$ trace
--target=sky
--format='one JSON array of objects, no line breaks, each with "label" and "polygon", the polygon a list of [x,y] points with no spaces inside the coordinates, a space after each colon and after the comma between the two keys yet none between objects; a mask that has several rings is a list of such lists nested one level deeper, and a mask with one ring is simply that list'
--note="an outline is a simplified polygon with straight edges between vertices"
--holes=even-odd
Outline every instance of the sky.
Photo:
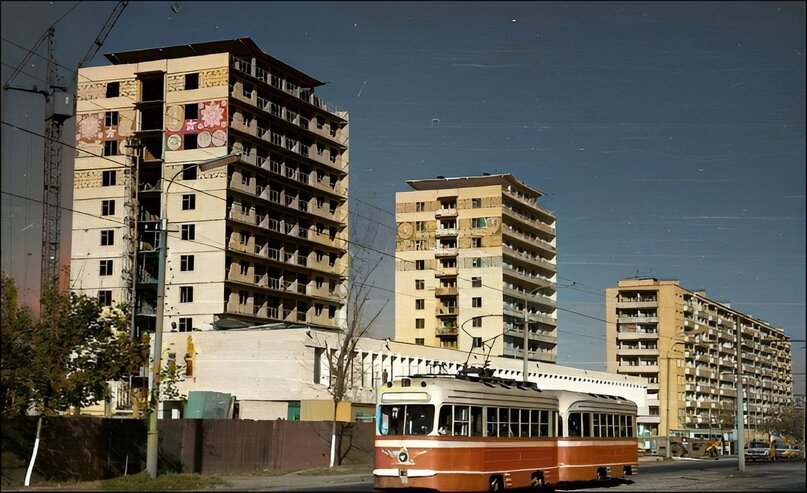
[{"label": "sky", "polygon": [[[106,65],[104,53],[249,36],[267,53],[323,81],[316,93],[330,104],[350,113],[350,221],[354,239],[372,230],[382,262],[373,279],[372,306],[385,307],[375,331],[381,338],[394,334],[394,192],[409,190],[406,180],[506,172],[546,194],[539,203],[557,214],[559,364],[595,370],[605,370],[604,289],[632,276],[677,279],[686,290],[706,290],[708,296],[779,327],[797,341],[793,345],[794,393],[805,393],[805,2],[144,2],[130,2],[89,66]],[[14,277],[26,300],[33,303],[39,283],[44,100],[40,95],[17,91],[2,91],[2,269]],[[55,23],[56,58],[67,82],[115,7],[115,2],[2,2],[2,76],[4,84],[45,30]],[[44,87],[45,60],[34,55],[12,85]],[[62,213],[62,256],[69,258],[69,213]],[[64,172],[69,179],[73,154],[67,148]],[[63,203],[70,208],[70,184],[63,182]],[[67,121],[64,134],[71,145],[73,119]]]}]

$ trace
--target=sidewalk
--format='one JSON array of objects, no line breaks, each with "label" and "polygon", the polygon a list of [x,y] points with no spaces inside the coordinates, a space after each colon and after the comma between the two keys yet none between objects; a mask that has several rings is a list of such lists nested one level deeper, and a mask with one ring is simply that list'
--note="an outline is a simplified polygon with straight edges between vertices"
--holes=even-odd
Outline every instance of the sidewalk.
[{"label": "sidewalk", "polygon": [[212,489],[220,491],[248,491],[252,490],[273,491],[285,491],[290,488],[303,488],[344,484],[373,483],[372,465],[368,465],[364,467],[355,467],[347,471],[334,471],[330,473],[317,475],[311,473],[321,469],[299,471],[282,475],[273,476],[267,475],[228,475],[220,476],[224,484],[215,485]]}]

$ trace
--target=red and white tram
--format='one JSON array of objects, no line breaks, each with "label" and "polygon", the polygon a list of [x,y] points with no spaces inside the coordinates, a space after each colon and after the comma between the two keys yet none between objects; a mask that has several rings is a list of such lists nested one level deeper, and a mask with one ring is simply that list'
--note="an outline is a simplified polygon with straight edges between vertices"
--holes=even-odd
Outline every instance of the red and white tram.
[{"label": "red and white tram", "polygon": [[638,445],[634,433],[636,405],[623,399],[568,391],[542,391],[533,384],[464,374],[456,376],[429,375],[405,377],[386,384],[377,390],[377,404],[374,477],[376,489],[424,488],[442,491],[487,491],[617,477],[637,473]]}]

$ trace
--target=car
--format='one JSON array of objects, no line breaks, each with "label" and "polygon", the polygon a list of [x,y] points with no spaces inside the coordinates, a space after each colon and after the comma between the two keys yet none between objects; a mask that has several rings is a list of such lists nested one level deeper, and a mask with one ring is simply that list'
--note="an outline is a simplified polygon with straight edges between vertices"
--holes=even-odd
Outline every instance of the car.
[{"label": "car", "polygon": [[790,447],[786,445],[782,444],[777,444],[775,451],[775,459],[794,459],[800,457],[800,451],[798,447]]},{"label": "car", "polygon": [[763,441],[754,440],[747,445],[744,451],[744,457],[746,461],[770,460],[770,448],[769,444]]}]

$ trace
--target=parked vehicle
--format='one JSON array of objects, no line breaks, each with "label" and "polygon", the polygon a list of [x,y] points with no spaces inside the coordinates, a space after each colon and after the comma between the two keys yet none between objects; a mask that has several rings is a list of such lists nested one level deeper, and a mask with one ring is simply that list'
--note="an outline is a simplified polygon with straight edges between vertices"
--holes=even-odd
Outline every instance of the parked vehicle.
[{"label": "parked vehicle", "polygon": [[789,446],[786,444],[777,443],[775,449],[775,459],[794,459],[800,457],[800,451],[798,446]]},{"label": "parked vehicle", "polygon": [[754,440],[745,447],[744,456],[746,461],[771,460],[771,447],[767,442],[759,440]]}]

